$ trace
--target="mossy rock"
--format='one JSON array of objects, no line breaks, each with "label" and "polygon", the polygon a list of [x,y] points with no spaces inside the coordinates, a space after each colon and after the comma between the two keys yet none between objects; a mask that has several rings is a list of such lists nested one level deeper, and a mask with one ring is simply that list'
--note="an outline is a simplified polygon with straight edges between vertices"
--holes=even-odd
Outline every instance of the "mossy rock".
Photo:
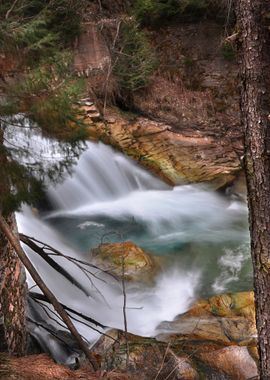
[{"label": "mossy rock", "polygon": [[224,346],[235,345],[252,347],[256,347],[256,328],[255,317],[254,296],[253,292],[238,292],[240,293],[225,294],[214,296],[206,300],[199,300],[184,314],[179,316],[172,322],[164,322],[158,327],[162,333],[157,337],[164,341],[173,341],[177,342],[190,340],[189,341],[212,342]]},{"label": "mossy rock", "polygon": [[124,273],[124,280],[142,281],[140,280],[148,281],[153,279],[160,269],[160,264],[157,258],[147,253],[131,241],[127,241],[125,242],[100,244],[98,247],[93,249],[92,253],[99,266],[110,272],[118,278],[122,278]]}]

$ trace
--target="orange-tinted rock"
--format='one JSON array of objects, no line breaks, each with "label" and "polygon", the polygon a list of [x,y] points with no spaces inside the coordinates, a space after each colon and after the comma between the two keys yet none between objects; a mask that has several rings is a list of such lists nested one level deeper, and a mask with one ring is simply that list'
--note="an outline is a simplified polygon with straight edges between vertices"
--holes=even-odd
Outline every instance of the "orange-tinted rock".
[{"label": "orange-tinted rock", "polygon": [[208,182],[212,184],[214,188],[219,188],[232,181],[236,176],[240,169],[240,164],[239,159],[230,142],[226,137],[217,139],[216,137],[208,136],[198,133],[193,135],[185,133],[173,132],[170,126],[160,122],[154,121],[141,117],[134,120],[128,120],[114,112],[110,117],[115,119],[115,123],[88,123],[89,127],[89,137],[97,138],[106,143],[111,145],[126,154],[130,156],[151,171],[170,184],[177,185],[185,183],[202,182]]},{"label": "orange-tinted rock", "polygon": [[196,354],[196,358],[202,362],[205,367],[209,367],[213,371],[226,375],[231,379],[236,380],[244,380],[249,379],[254,377],[258,375],[256,363],[251,357],[248,351],[247,347],[230,346],[218,350],[214,350],[210,352],[202,351]]},{"label": "orange-tinted rock", "polygon": [[127,367],[126,344],[125,334],[118,330],[112,330],[107,333],[118,341],[115,342],[110,338],[103,336],[93,349],[103,356],[103,368],[107,370],[111,370],[115,368],[122,370],[131,375],[134,380],[164,379],[179,380],[177,379],[188,380],[199,380],[199,375],[189,356],[182,351],[176,355],[173,348],[169,344],[160,342],[152,338],[145,338],[130,334],[127,335],[128,339],[129,355],[128,365]]},{"label": "orange-tinted rock", "polygon": [[185,340],[207,342],[213,342],[224,345],[256,346],[256,341],[257,333],[255,319],[254,297],[253,292],[241,292],[239,293],[218,295],[205,300],[199,300],[184,314],[179,316],[172,322],[164,322],[158,327],[162,332],[157,338],[164,341],[172,341],[177,342]]},{"label": "orange-tinted rock", "polygon": [[142,249],[129,240],[125,242],[100,244],[97,248],[91,250],[99,266],[120,278],[121,278],[124,270],[124,278],[127,280],[150,280],[157,271],[159,267],[157,260],[148,254]]}]

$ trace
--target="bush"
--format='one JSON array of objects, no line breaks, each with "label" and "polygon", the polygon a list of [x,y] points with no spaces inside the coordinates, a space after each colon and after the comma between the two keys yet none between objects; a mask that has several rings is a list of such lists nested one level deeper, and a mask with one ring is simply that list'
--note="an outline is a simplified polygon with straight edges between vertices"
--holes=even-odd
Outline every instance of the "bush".
[{"label": "bush", "polygon": [[136,0],[133,10],[135,16],[141,25],[146,26],[156,26],[160,23],[173,18],[174,17],[179,17],[188,20],[195,20],[202,17],[214,17],[215,19],[226,16],[227,2],[226,0]]},{"label": "bush", "polygon": [[157,62],[153,49],[147,39],[143,31],[139,30],[137,24],[133,23],[124,24],[121,28],[119,38],[116,49],[115,58],[114,73],[116,76],[121,91],[126,90],[124,91],[134,92],[147,86],[151,76],[156,67]]},{"label": "bush", "polygon": [[180,9],[179,1],[175,0],[157,0],[159,1],[151,0],[136,0],[134,8],[134,12],[137,19],[142,25],[154,25],[158,23],[162,18],[171,18],[179,13]]},{"label": "bush", "polygon": [[[7,1],[4,6],[0,6],[0,43],[2,46],[2,50],[20,49],[22,54],[26,55],[30,58],[30,62],[34,62],[42,57],[51,55],[53,52],[65,47],[78,35],[80,30],[81,12],[84,0],[52,0],[48,1],[34,0],[19,0],[18,6],[13,9],[11,1]],[[8,18],[6,16],[10,9],[13,11],[9,13]]]},{"label": "bush", "polygon": [[154,26],[159,24],[162,21],[171,19],[172,17],[179,16],[183,15],[196,17],[203,14],[205,12],[207,4],[206,5],[206,0],[145,0],[137,0],[134,7],[134,12],[137,19],[142,25],[150,25]]}]

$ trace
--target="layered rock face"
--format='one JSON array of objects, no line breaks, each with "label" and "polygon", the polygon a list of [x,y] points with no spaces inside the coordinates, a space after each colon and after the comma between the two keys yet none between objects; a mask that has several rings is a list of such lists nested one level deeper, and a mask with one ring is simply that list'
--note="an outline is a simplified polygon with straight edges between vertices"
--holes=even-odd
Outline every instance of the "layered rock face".
[{"label": "layered rock face", "polygon": [[133,158],[172,185],[194,182],[210,182],[215,188],[219,188],[232,181],[241,168],[242,144],[241,138],[242,132],[240,128],[237,81],[237,66],[233,56],[227,56],[222,43],[224,31],[222,26],[212,21],[184,24],[179,23],[162,27],[157,30],[144,30],[146,35],[156,53],[159,64],[147,88],[132,94],[132,108],[137,114],[124,113],[112,107],[113,101],[117,101],[118,82],[113,74],[114,58],[111,54],[111,42],[106,33],[115,36],[124,16],[120,14],[86,23],[83,33],[76,46],[75,66],[80,74],[87,76],[92,100],[97,104],[104,122],[98,122],[88,114],[85,119],[89,127],[89,136],[110,144]]},{"label": "layered rock face", "polygon": [[140,117],[133,120],[129,120],[111,112],[107,117],[109,122],[93,123],[90,118],[89,129],[89,136],[98,139],[113,146],[124,153],[130,156],[171,185],[177,185],[186,183],[203,182],[210,182],[215,188],[219,188],[235,179],[240,170],[240,163],[238,155],[231,145],[230,138],[224,137],[218,139],[212,136],[207,136],[198,131],[194,133],[186,132],[172,131],[170,125]]}]

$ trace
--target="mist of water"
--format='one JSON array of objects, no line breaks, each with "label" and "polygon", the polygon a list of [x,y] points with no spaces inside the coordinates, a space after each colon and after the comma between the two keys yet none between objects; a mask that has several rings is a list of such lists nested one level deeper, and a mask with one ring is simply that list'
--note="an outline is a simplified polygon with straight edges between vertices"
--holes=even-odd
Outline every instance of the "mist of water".
[{"label": "mist of water", "polygon": [[[55,210],[42,216],[35,215],[27,206],[18,216],[19,230],[53,246],[68,255],[92,261],[85,247],[91,248],[93,241],[89,238],[95,229],[106,233],[109,227],[122,228],[136,225],[135,241],[145,247],[150,247],[155,251],[166,254],[172,241],[175,245],[188,247],[195,242],[197,248],[202,244],[228,244],[232,242],[238,246],[249,239],[246,226],[246,205],[226,199],[204,186],[185,185],[171,188],[133,162],[104,144],[88,143],[88,149],[82,155],[72,174],[64,183],[49,189],[48,196]],[[191,303],[200,292],[205,266],[202,259],[199,265],[192,264],[191,254],[179,249],[179,261],[174,260],[173,264],[165,266],[152,285],[138,284],[127,284],[127,314],[129,331],[143,336],[153,336],[158,325],[165,320],[171,320],[178,314],[185,312]],[[100,279],[94,278],[92,284],[76,267],[66,260],[58,259],[62,266],[79,279],[85,289],[89,289],[90,298],[58,274],[35,254],[28,252],[38,271],[61,302],[99,321],[107,326],[123,329],[123,295],[121,284],[110,277],[99,273]],[[236,281],[246,257],[236,251],[224,251],[217,265],[223,268],[223,277],[214,273],[212,286],[213,292],[224,289],[232,282]],[[99,334],[78,323],[79,331],[91,341],[95,340]],[[73,223],[69,229],[61,228],[61,223]],[[81,236],[75,244],[71,237],[72,234]],[[181,255],[189,258],[185,265],[181,260]],[[211,262],[211,252],[208,252],[206,262]],[[228,264],[232,259],[236,264],[232,269]],[[80,239],[86,239],[87,243],[80,245]],[[127,233],[127,238],[134,238]]]}]

